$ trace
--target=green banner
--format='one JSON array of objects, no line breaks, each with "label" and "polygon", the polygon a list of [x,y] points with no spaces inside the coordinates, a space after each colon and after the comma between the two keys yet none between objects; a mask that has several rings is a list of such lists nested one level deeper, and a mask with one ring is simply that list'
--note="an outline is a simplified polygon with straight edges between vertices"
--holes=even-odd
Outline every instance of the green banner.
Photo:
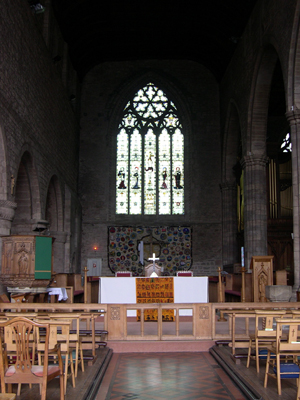
[{"label": "green banner", "polygon": [[42,237],[36,236],[35,263],[35,279],[51,279],[52,271],[52,237]]}]

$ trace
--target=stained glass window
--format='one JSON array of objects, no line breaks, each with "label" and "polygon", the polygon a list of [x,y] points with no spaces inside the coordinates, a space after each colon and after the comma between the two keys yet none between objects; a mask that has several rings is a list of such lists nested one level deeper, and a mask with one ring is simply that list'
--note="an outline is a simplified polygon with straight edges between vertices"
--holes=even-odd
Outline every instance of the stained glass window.
[{"label": "stained glass window", "polygon": [[292,152],[292,145],[291,140],[290,133],[287,133],[285,137],[283,138],[281,146],[281,151],[286,153],[291,152]]},{"label": "stained glass window", "polygon": [[124,110],[122,119],[118,129],[117,143],[116,188],[116,214],[168,215],[173,214],[184,214],[184,139],[180,122],[175,104],[167,98],[166,94],[151,82],[135,94],[132,100],[128,102]]}]

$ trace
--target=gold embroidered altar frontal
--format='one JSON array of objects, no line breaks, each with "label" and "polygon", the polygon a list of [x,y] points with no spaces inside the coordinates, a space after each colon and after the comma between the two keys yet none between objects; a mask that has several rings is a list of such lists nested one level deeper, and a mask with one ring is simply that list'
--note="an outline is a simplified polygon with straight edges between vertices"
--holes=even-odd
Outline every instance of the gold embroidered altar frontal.
[{"label": "gold embroidered altar frontal", "polygon": [[[172,277],[163,277],[159,278],[136,278],[136,300],[137,304],[142,303],[174,303],[174,283]],[[145,308],[144,313],[144,321],[158,321],[158,309],[152,309],[146,310]],[[174,310],[163,310],[162,317],[163,321],[174,321]],[[137,320],[140,321],[140,312],[138,309],[137,314]]]}]

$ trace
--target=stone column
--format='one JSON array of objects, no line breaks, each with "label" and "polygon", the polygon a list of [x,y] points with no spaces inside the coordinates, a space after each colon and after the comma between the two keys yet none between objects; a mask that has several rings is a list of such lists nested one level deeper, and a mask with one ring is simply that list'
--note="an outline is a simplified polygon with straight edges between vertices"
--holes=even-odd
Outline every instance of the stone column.
[{"label": "stone column", "polygon": [[65,245],[67,237],[67,233],[66,232],[58,231],[50,231],[50,235],[55,239],[53,245],[53,272],[58,273],[64,273],[69,271],[65,271]]},{"label": "stone column", "polygon": [[296,292],[300,285],[300,231],[300,216],[299,212],[300,208],[300,197],[299,193],[300,187],[300,110],[296,109],[298,110],[287,112],[286,116],[290,124],[290,130],[292,146],[292,173],[293,195],[293,243],[294,265],[294,276],[293,299],[296,300]]},{"label": "stone column", "polygon": [[223,235],[222,253],[223,265],[231,264],[239,262],[238,254],[237,231],[237,188],[235,183],[223,182],[225,183],[220,184],[220,187],[222,195],[222,219],[223,223],[222,228],[223,232],[222,237]]},{"label": "stone column", "polygon": [[[11,225],[14,218],[16,207],[17,209],[17,203],[6,200],[0,200],[0,236],[9,236],[11,233]],[[0,284],[0,289],[2,293],[6,293],[6,286]],[[2,239],[0,242],[0,256],[2,259]]]},{"label": "stone column", "polygon": [[14,202],[9,201],[5,200],[0,200],[0,236],[6,236],[11,234],[11,225],[13,218],[14,220],[15,211],[18,205]]},{"label": "stone column", "polygon": [[244,196],[245,200],[244,209],[244,232],[245,254],[245,266],[248,271],[249,269],[252,256],[262,256],[267,255],[267,199],[266,176],[266,166],[268,162],[268,158],[264,155],[249,154],[241,160],[241,164],[245,172],[244,175]]}]

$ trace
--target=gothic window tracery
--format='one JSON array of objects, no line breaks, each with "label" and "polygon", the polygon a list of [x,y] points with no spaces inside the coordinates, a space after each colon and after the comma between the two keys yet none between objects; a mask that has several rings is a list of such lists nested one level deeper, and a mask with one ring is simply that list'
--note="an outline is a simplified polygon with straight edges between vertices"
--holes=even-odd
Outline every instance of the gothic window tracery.
[{"label": "gothic window tracery", "polygon": [[167,98],[166,94],[152,83],[148,84],[137,92],[124,108],[123,116],[118,128],[117,143],[116,178],[116,214],[122,214],[167,215],[184,214],[184,137],[182,131],[182,127],[175,104]]}]

